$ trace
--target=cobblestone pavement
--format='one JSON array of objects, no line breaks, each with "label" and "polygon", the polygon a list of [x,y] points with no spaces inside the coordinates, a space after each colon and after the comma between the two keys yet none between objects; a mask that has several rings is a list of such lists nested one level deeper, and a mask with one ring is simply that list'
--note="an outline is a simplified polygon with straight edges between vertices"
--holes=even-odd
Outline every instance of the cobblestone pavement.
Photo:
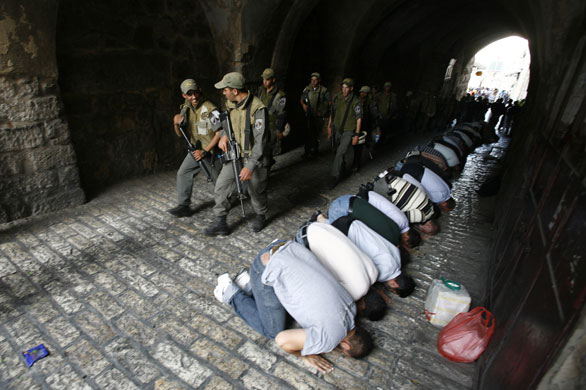
[{"label": "cobblestone pavement", "polygon": [[[166,212],[175,202],[175,172],[168,172],[122,183],[80,207],[0,226],[0,389],[233,389],[413,389],[418,388],[455,389],[472,388],[474,366],[449,362],[436,352],[437,329],[426,322],[422,309],[430,280],[444,276],[460,281],[470,290],[475,307],[482,298],[491,224],[491,200],[478,200],[475,190],[499,161],[485,158],[490,151],[485,147],[470,157],[459,180],[453,186],[458,205],[451,215],[440,218],[441,232],[413,252],[407,271],[417,279],[418,287],[413,295],[403,300],[393,296],[387,316],[379,322],[362,322],[375,338],[376,349],[364,360],[352,360],[335,351],[325,356],[335,364],[335,371],[322,377],[296,358],[280,351],[276,344],[254,332],[227,306],[218,303],[212,294],[217,274],[228,271],[233,274],[251,262],[256,252],[276,238],[290,238],[317,207],[326,210],[330,201],[342,194],[356,192],[358,185],[388,167],[413,146],[429,138],[416,135],[396,142],[392,149],[330,191],[324,188],[331,157],[325,153],[316,160],[301,162],[301,148],[279,157],[270,184],[270,224],[256,235],[249,228],[252,211],[246,203],[247,219],[243,220],[238,206],[231,211],[228,220],[234,231],[230,236],[210,239],[201,233],[212,220],[211,186],[199,175],[194,194],[195,215],[177,220]],[[49,349],[50,355],[27,368],[21,352],[42,343]],[[498,158],[500,146],[491,151]]]}]

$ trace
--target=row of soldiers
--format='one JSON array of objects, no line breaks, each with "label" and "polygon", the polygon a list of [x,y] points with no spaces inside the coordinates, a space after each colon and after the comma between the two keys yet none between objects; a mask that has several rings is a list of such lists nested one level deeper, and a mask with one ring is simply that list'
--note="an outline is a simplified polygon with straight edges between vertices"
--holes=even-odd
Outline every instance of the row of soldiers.
[{"label": "row of soldiers", "polygon": [[[287,98],[285,92],[277,87],[274,71],[268,67],[261,75],[263,82],[255,94],[245,87],[245,80],[242,74],[237,72],[228,73],[214,86],[221,90],[226,102],[227,114],[223,117],[215,105],[204,97],[201,89],[193,79],[184,80],[180,86],[184,101],[173,121],[175,133],[187,140],[190,148],[177,173],[177,206],[169,210],[172,215],[182,217],[192,215],[191,198],[194,177],[202,170],[210,181],[214,183],[214,222],[204,231],[206,235],[213,236],[231,234],[226,219],[231,206],[230,197],[237,189],[240,200],[247,195],[255,212],[251,227],[255,233],[265,228],[267,211],[267,184],[271,167],[275,162],[273,156],[280,153],[282,139],[290,130],[287,120]],[[375,144],[390,124],[396,112],[396,97],[391,91],[391,82],[386,82],[382,93],[375,99],[370,97],[370,87],[361,87],[358,97],[354,93],[354,81],[348,77],[341,82],[342,91],[332,99],[328,90],[321,83],[320,73],[312,73],[310,84],[304,89],[300,102],[307,116],[308,130],[305,139],[305,157],[313,157],[318,153],[320,135],[326,122],[335,155],[327,185],[332,189],[349,170],[359,168],[364,145],[372,158]],[[236,145],[237,154],[229,153],[230,145]],[[238,160],[237,169],[225,159]],[[233,130],[228,130],[228,122]]]},{"label": "row of soldiers", "polygon": [[[404,299],[416,289],[415,280],[402,270],[411,249],[421,244],[421,235],[435,235],[439,229],[437,222],[438,217],[453,210],[455,202],[451,195],[452,179],[458,175],[466,160],[466,156],[481,142],[482,124],[462,124],[452,131],[433,138],[430,142],[411,151],[393,167],[382,172],[371,181],[360,186],[357,193],[340,196],[331,203],[326,215],[318,209],[290,240],[277,239],[260,251],[253,261],[249,271],[245,267],[232,278],[229,273],[220,274],[214,293],[217,300],[232,307],[238,315],[252,328],[269,339],[273,339],[280,348],[303,359],[305,363],[323,373],[332,372],[333,364],[321,355],[336,349],[349,357],[360,358],[368,354],[373,346],[372,336],[361,325],[358,317],[372,321],[380,320],[385,314],[390,300],[387,291]],[[299,326],[287,327],[287,319],[290,314]]]}]

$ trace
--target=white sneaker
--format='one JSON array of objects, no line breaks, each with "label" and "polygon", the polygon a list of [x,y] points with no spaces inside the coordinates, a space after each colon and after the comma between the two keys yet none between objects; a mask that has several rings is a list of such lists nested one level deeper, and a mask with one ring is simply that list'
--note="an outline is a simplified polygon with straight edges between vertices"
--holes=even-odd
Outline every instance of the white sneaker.
[{"label": "white sneaker", "polygon": [[218,277],[218,284],[214,290],[214,295],[218,301],[223,303],[228,304],[232,298],[238,291],[238,287],[234,285],[228,273],[224,273]]},{"label": "white sneaker", "polygon": [[251,296],[252,294],[252,288],[250,282],[250,275],[248,271],[244,268],[243,268],[235,277],[233,281],[238,287],[248,295]]}]

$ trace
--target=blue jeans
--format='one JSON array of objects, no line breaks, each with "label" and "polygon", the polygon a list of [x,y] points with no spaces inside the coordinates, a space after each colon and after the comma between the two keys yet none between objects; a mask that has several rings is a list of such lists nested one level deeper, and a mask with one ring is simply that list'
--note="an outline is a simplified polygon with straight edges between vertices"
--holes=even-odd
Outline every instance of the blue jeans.
[{"label": "blue jeans", "polygon": [[257,255],[253,262],[250,272],[253,297],[247,295],[241,290],[235,294],[230,303],[238,315],[249,325],[255,330],[268,338],[274,339],[278,333],[285,329],[287,314],[284,308],[276,296],[273,288],[262,283],[261,278],[265,268],[261,260],[261,256],[272,249],[276,245],[286,240],[280,240],[270,244]]},{"label": "blue jeans", "polygon": [[344,216],[348,216],[348,210],[350,199],[353,195],[344,195],[335,199],[330,205],[328,211],[328,223],[330,224],[337,219]]}]

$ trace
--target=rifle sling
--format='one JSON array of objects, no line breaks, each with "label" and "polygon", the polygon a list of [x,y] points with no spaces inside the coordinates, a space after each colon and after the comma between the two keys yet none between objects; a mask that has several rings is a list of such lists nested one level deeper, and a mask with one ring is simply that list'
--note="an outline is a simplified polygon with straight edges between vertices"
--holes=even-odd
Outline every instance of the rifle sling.
[{"label": "rifle sling", "polygon": [[244,150],[244,157],[247,158],[249,157],[249,147],[250,139],[251,125],[250,116],[251,112],[252,100],[252,95],[247,104],[246,113],[245,131]]},{"label": "rifle sling", "polygon": [[340,128],[339,132],[344,132],[345,123],[346,123],[348,117],[350,106],[351,106],[354,99],[354,97],[353,95],[346,108],[346,110]]}]

